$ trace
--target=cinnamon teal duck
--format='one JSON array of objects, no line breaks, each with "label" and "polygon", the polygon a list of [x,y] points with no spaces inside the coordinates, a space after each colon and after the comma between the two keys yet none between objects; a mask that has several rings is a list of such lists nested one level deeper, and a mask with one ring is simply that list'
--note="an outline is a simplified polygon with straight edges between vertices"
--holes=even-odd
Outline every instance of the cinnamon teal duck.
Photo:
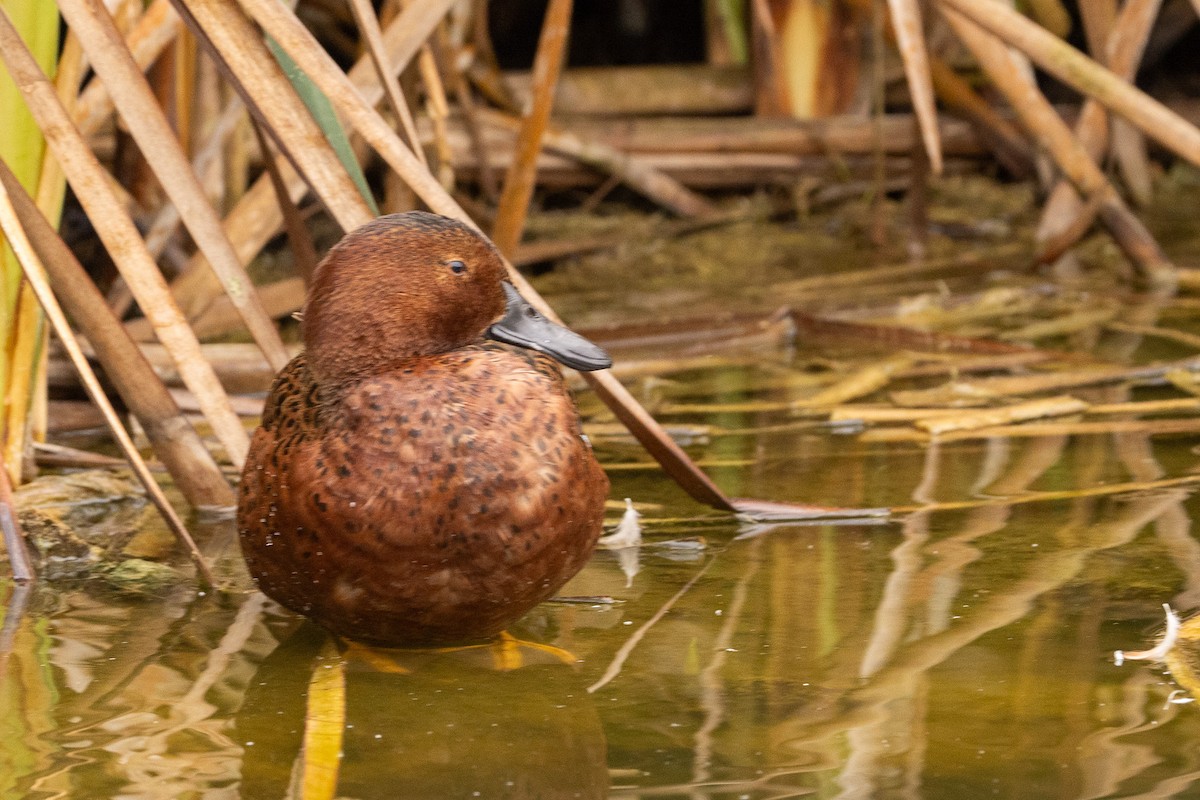
[{"label": "cinnamon teal duck", "polygon": [[555,361],[581,371],[605,368],[611,363],[601,348],[538,314],[506,279],[505,267],[491,242],[461,223],[422,211],[383,216],[346,235],[316,268],[301,321],[306,349],[283,369],[271,388],[242,476],[237,516],[242,553],[258,587],[276,601],[346,638],[389,647],[488,640],[554,593],[588,561],[599,534],[609,483],[581,433],[578,414]]}]

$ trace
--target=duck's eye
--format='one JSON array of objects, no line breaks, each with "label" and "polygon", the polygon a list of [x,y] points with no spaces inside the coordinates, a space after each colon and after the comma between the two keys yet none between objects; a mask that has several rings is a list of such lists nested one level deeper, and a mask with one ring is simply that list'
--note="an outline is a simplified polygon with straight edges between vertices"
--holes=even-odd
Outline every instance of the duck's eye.
[{"label": "duck's eye", "polygon": [[464,274],[467,270],[467,265],[461,260],[454,259],[446,262],[447,265],[454,274]]}]

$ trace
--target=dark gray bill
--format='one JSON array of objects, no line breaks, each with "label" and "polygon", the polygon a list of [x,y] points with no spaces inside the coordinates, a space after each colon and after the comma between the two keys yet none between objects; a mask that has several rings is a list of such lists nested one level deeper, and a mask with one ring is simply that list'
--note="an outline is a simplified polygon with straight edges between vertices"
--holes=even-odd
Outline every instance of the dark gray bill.
[{"label": "dark gray bill", "polygon": [[488,335],[496,340],[544,353],[565,365],[579,371],[591,371],[610,368],[612,361],[605,351],[585,338],[543,316],[522,297],[511,283],[506,281],[502,284],[506,297],[506,312],[504,317],[489,328]]}]

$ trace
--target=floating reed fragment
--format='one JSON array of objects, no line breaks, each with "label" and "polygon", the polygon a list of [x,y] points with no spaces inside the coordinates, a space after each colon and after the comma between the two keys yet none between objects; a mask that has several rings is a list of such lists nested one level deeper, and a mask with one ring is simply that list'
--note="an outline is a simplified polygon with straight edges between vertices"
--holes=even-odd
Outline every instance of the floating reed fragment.
[{"label": "floating reed fragment", "polygon": [[[924,420],[960,416],[959,412],[949,411],[945,408],[934,408],[847,405],[831,410],[830,422],[843,422],[858,421],[864,423],[913,422]],[[1200,398],[1174,398],[1164,400],[1138,401],[1104,404],[1086,404],[1079,412],[1089,416],[1108,415],[1142,416],[1149,414],[1170,414],[1192,412],[1200,412]]]},{"label": "floating reed fragment", "polygon": [[907,368],[912,364],[914,359],[910,356],[900,355],[891,357],[878,362],[861,367],[849,375],[810,397],[790,402],[790,408],[795,411],[817,409],[840,404],[879,391],[888,385],[897,372]]},{"label": "floating reed fragment", "polygon": [[901,406],[949,406],[973,403],[978,404],[1006,396],[1033,394],[1127,381],[1148,381],[1160,379],[1173,370],[1193,370],[1200,366],[1200,359],[1191,358],[1154,365],[1127,367],[1101,366],[1086,370],[1076,370],[1028,375],[985,378],[970,382],[956,382],[931,389],[898,391],[891,394],[892,401]]},{"label": "floating reed fragment", "polygon": [[1087,408],[1088,404],[1069,395],[1050,398],[1040,399],[997,408],[915,420],[916,427],[938,436],[954,431],[963,431],[996,426],[1053,416],[1060,416],[1082,412]]},{"label": "floating reed fragment", "polygon": [[1055,491],[1028,492],[1016,495],[960,501],[941,501],[924,504],[892,507],[891,512],[896,515],[920,511],[931,513],[974,509],[1016,506],[1047,502],[1057,502],[1117,495],[1142,495],[1153,492],[1166,492],[1177,489],[1187,489],[1200,485],[1200,475],[1187,475],[1179,477],[1144,481],[1135,481],[1091,486],[1087,488]]},{"label": "floating reed fragment", "polygon": [[[937,435],[938,441],[945,442],[970,439],[1001,438],[1026,438],[1056,436],[1100,435],[1109,434],[1176,435],[1200,432],[1200,418],[1192,417],[1183,419],[1130,420],[1120,420],[1088,422],[1033,423],[989,426],[970,430],[958,430]],[[858,437],[862,442],[921,442],[929,440],[930,434],[910,428],[882,428],[865,431]]]},{"label": "floating reed fragment", "polygon": [[1096,309],[1080,309],[1055,319],[1035,321],[1022,326],[999,333],[998,338],[1008,341],[1031,341],[1039,339],[1064,336],[1094,328],[1107,323],[1117,315],[1118,311],[1116,307],[1104,307]]},{"label": "floating reed fragment", "polygon": [[1117,321],[1109,321],[1104,324],[1105,329],[1143,336],[1159,338],[1171,341],[1200,351],[1200,335],[1170,328],[1148,325],[1141,325]]}]

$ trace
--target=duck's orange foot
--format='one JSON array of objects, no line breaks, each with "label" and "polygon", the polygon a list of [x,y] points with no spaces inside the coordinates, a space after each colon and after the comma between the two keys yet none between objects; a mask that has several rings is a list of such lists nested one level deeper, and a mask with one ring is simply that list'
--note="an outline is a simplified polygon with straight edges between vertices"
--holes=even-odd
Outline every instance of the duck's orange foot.
[{"label": "duck's orange foot", "polygon": [[522,650],[529,650],[533,654],[541,654],[542,658],[537,659],[530,663],[541,663],[547,655],[553,660],[570,666],[578,661],[577,657],[568,651],[551,645],[517,639],[507,632],[502,632],[494,641],[486,645],[490,650],[495,668],[503,671],[514,670],[526,665],[526,656]]},{"label": "duck's orange foot", "polygon": [[[343,657],[350,661],[357,661],[378,672],[394,674],[408,674],[418,667],[411,660],[415,658],[418,663],[432,655],[460,655],[467,660],[472,661],[481,658],[487,659],[487,665],[498,671],[508,671],[539,663],[560,663],[572,665],[579,659],[570,652],[552,645],[517,639],[505,631],[490,641],[476,644],[433,648],[385,648],[349,641],[343,641]],[[410,661],[406,667],[402,661]]]}]

